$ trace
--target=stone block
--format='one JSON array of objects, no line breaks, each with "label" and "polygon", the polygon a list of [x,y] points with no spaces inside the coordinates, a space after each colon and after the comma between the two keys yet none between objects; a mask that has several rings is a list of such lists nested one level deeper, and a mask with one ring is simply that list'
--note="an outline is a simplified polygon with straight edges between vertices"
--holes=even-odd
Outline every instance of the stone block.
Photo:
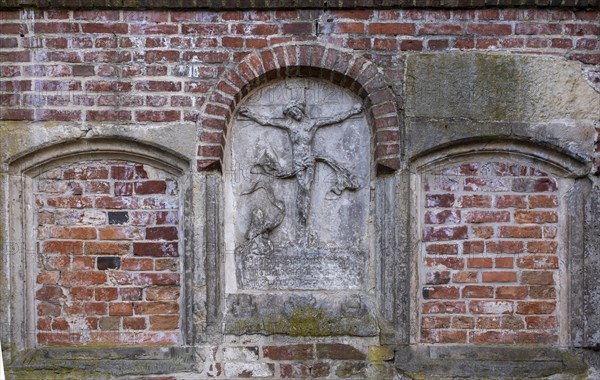
[{"label": "stone block", "polygon": [[[431,118],[465,118],[480,121],[544,121],[564,119],[595,120],[600,116],[597,105],[600,100],[600,96],[582,77],[579,66],[573,62],[565,62],[558,59],[495,54],[466,53],[424,54],[410,56],[407,60],[406,104],[408,116]],[[553,80],[547,81],[550,76]]]},{"label": "stone block", "polygon": [[347,296],[319,295],[260,295],[238,294],[228,296],[226,300],[227,304],[227,313],[225,317],[225,332],[236,336],[247,334],[307,336],[338,336],[342,335],[357,336],[375,336],[379,330],[373,312],[372,301],[367,297],[356,294]]}]

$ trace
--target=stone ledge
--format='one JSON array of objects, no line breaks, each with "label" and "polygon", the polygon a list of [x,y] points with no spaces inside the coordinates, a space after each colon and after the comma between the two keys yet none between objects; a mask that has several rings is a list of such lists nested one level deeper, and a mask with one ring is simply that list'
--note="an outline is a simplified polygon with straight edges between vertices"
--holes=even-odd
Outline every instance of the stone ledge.
[{"label": "stone ledge", "polygon": [[439,379],[466,377],[478,377],[494,379],[515,378],[538,378],[559,375],[563,378],[578,378],[586,373],[588,368],[579,351],[537,346],[465,346],[453,345],[451,346],[424,346],[402,347],[396,350],[395,365],[399,373],[416,378]]},{"label": "stone ledge", "polygon": [[113,376],[134,375],[163,374],[194,370],[195,365],[193,349],[189,347],[105,347],[99,348],[77,347],[58,347],[56,348],[41,348],[28,351],[16,357],[6,368],[8,374],[13,374],[18,378],[43,378],[47,378],[43,373],[50,373],[61,378],[61,374],[68,378],[72,376],[81,375],[87,378],[108,378]]},{"label": "stone ledge", "polygon": [[377,336],[379,331],[374,312],[373,302],[368,296],[355,294],[341,295],[319,295],[306,293],[292,296],[277,294],[231,294],[227,296],[226,301],[228,311],[224,318],[224,330],[226,334],[239,336],[252,334],[263,335],[282,335],[302,337],[323,337],[342,336],[365,337]]},{"label": "stone ledge", "polygon": [[99,8],[122,9],[205,9],[218,10],[241,9],[289,9],[293,8],[318,9],[379,8],[439,8],[444,9],[496,7],[553,7],[586,8],[598,6],[599,0],[515,0],[511,1],[503,0],[457,0],[453,1],[429,0],[337,0],[256,0],[251,3],[228,0],[178,0],[174,1],[154,0],[97,0],[93,1],[85,0],[5,0],[0,4],[0,8],[19,8],[30,7],[54,9],[60,8],[81,9],[95,9]]}]

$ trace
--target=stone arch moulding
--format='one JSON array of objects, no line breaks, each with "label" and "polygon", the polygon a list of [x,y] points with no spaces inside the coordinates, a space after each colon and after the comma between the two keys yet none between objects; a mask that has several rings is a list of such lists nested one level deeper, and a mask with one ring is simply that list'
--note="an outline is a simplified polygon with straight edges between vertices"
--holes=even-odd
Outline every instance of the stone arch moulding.
[{"label": "stone arch moulding", "polygon": [[503,139],[499,140],[483,138],[477,141],[454,141],[452,144],[428,150],[412,158],[411,166],[415,172],[425,171],[432,166],[437,165],[449,159],[456,159],[475,154],[492,154],[497,153],[525,157],[538,161],[554,169],[557,175],[561,175],[570,178],[577,178],[584,177],[591,172],[591,164],[587,159],[563,152],[558,146],[543,146],[535,143],[514,139]]},{"label": "stone arch moulding", "polygon": [[[175,179],[178,191],[174,192],[173,202],[179,215],[178,226],[178,247],[180,283],[179,333],[181,346],[167,351],[150,347],[138,349],[135,353],[125,345],[108,348],[87,348],[81,345],[77,349],[88,353],[83,356],[96,361],[109,358],[111,350],[126,360],[134,359],[140,354],[157,360],[157,365],[171,366],[170,361],[177,356],[190,357],[188,347],[193,344],[191,321],[193,294],[191,290],[191,270],[187,269],[193,267],[193,230],[188,213],[192,211],[183,207],[192,204],[192,181],[189,171],[189,159],[163,148],[137,141],[112,138],[97,138],[63,142],[23,154],[10,160],[8,164],[7,181],[8,185],[3,207],[7,213],[6,224],[2,233],[6,242],[19,242],[20,246],[11,252],[3,268],[3,280],[0,285],[3,294],[11,295],[4,301],[8,306],[0,316],[0,322],[11,327],[10,331],[4,330],[13,362],[13,368],[28,367],[27,360],[21,363],[21,354],[25,353],[27,357],[50,356],[62,361],[61,350],[54,352],[52,348],[40,346],[35,333],[36,329],[35,286],[35,271],[37,256],[34,212],[36,208],[33,189],[37,177],[48,170],[81,163],[109,161],[148,165],[152,172],[156,171]],[[100,363],[100,367],[110,368],[110,362]],[[174,368],[178,369],[183,362],[178,361]],[[41,350],[47,353],[32,355]],[[42,365],[52,365],[51,361]]]},{"label": "stone arch moulding", "polygon": [[200,134],[198,150],[197,167],[199,171],[220,171],[226,132],[236,107],[245,96],[262,84],[275,79],[290,77],[309,77],[325,79],[350,90],[362,98],[372,123],[375,142],[375,160],[379,171],[396,171],[400,167],[399,148],[401,122],[395,95],[387,83],[385,77],[374,63],[350,51],[311,43],[304,44],[285,44],[250,53],[239,63],[225,72],[205,104],[198,121]]},{"label": "stone arch moulding", "polygon": [[60,143],[38,149],[32,152],[27,152],[11,159],[9,165],[11,174],[26,174],[30,175],[47,167],[56,166],[58,161],[72,161],[82,159],[92,160],[101,157],[106,159],[121,158],[127,158],[146,163],[155,165],[173,174],[180,174],[187,170],[189,166],[188,159],[175,152],[163,148],[132,140],[104,138],[94,138]]},{"label": "stone arch moulding", "polygon": [[[411,271],[411,341],[424,343],[485,343],[483,333],[467,330],[464,342],[456,335],[453,342],[444,341],[443,331],[429,330],[423,331],[420,321],[430,303],[445,297],[431,296],[441,282],[426,274],[439,269],[436,265],[449,265],[436,249],[458,244],[454,261],[476,257],[481,268],[501,268],[500,271],[514,271],[516,277],[504,285],[531,285],[530,279],[544,271],[544,275],[554,272],[554,282],[539,282],[556,287],[556,309],[552,312],[558,320],[553,337],[542,336],[545,332],[525,331],[502,335],[505,343],[533,343],[566,346],[581,346],[587,323],[584,295],[586,284],[584,242],[585,204],[591,189],[591,183],[587,178],[591,168],[587,160],[561,152],[559,148],[538,145],[518,140],[505,139],[479,142],[459,142],[433,150],[413,158],[410,166],[414,192],[410,232],[412,243],[408,252]],[[528,301],[552,301],[531,292],[528,296],[513,298],[501,296],[504,314],[518,319],[530,314],[526,309]],[[543,229],[543,236],[502,235],[507,231],[520,225]],[[467,301],[467,315],[472,311],[474,317],[481,317],[483,302],[462,299],[457,295],[457,301]],[[478,223],[498,225],[486,237],[470,229]],[[557,261],[551,265],[535,263],[537,253],[552,253]],[[553,240],[554,251],[529,247],[530,242],[541,245],[544,241],[539,239]],[[527,219],[531,214],[554,212],[556,220]],[[456,281],[450,265],[451,279],[442,286],[462,287],[461,279]],[[446,224],[436,218],[443,213],[454,215],[454,219]],[[514,264],[496,262],[496,257],[513,256]],[[511,239],[522,246],[510,248],[502,246],[502,241]],[[494,210],[506,214],[501,219],[487,220]],[[495,282],[477,277],[477,285],[495,285],[484,282]],[[463,266],[471,270],[486,271],[476,266]],[[553,204],[539,202],[554,198]],[[483,266],[483,260],[490,260],[490,266]],[[467,245],[460,243],[475,238]],[[452,199],[444,197],[452,192]]]}]

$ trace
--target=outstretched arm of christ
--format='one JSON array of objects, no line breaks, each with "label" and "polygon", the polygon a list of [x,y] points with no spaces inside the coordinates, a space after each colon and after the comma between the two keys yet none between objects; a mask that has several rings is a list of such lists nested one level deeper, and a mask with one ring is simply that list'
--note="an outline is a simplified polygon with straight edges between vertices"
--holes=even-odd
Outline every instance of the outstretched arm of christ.
[{"label": "outstretched arm of christ", "polygon": [[248,118],[263,126],[268,126],[286,129],[288,128],[284,122],[280,122],[274,119],[267,118],[266,116],[256,113],[244,106],[239,109],[239,114]]},{"label": "outstretched arm of christ", "polygon": [[356,104],[348,111],[338,114],[332,116],[324,119],[318,120],[316,124],[317,127],[322,127],[332,125],[343,121],[349,118],[354,115],[358,114],[362,112],[362,107],[360,104]]}]

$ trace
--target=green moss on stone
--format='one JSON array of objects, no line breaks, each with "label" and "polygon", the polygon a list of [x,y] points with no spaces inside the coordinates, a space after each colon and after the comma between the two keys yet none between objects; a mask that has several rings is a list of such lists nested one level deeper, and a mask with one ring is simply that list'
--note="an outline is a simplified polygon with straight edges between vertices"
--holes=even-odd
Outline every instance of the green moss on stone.
[{"label": "green moss on stone", "polygon": [[381,363],[385,361],[389,361],[394,359],[394,350],[392,346],[370,346],[368,349],[368,358],[369,362],[374,363]]},{"label": "green moss on stone", "polygon": [[332,313],[313,307],[308,308],[304,307],[292,310],[287,316],[279,315],[270,315],[263,317],[259,317],[255,316],[242,319],[236,319],[227,324],[226,333],[235,335],[254,334],[277,335],[302,336],[329,336],[352,335],[359,335],[359,326],[374,325],[375,321],[371,317],[355,318],[342,318],[337,314]]},{"label": "green moss on stone", "polygon": [[323,312],[320,311],[315,308],[310,308],[301,310],[297,309],[293,311],[289,317],[289,319],[281,318],[271,325],[270,323],[265,326],[267,331],[280,332],[286,331],[287,334],[294,336],[324,336],[331,335],[332,331],[330,326]]}]

